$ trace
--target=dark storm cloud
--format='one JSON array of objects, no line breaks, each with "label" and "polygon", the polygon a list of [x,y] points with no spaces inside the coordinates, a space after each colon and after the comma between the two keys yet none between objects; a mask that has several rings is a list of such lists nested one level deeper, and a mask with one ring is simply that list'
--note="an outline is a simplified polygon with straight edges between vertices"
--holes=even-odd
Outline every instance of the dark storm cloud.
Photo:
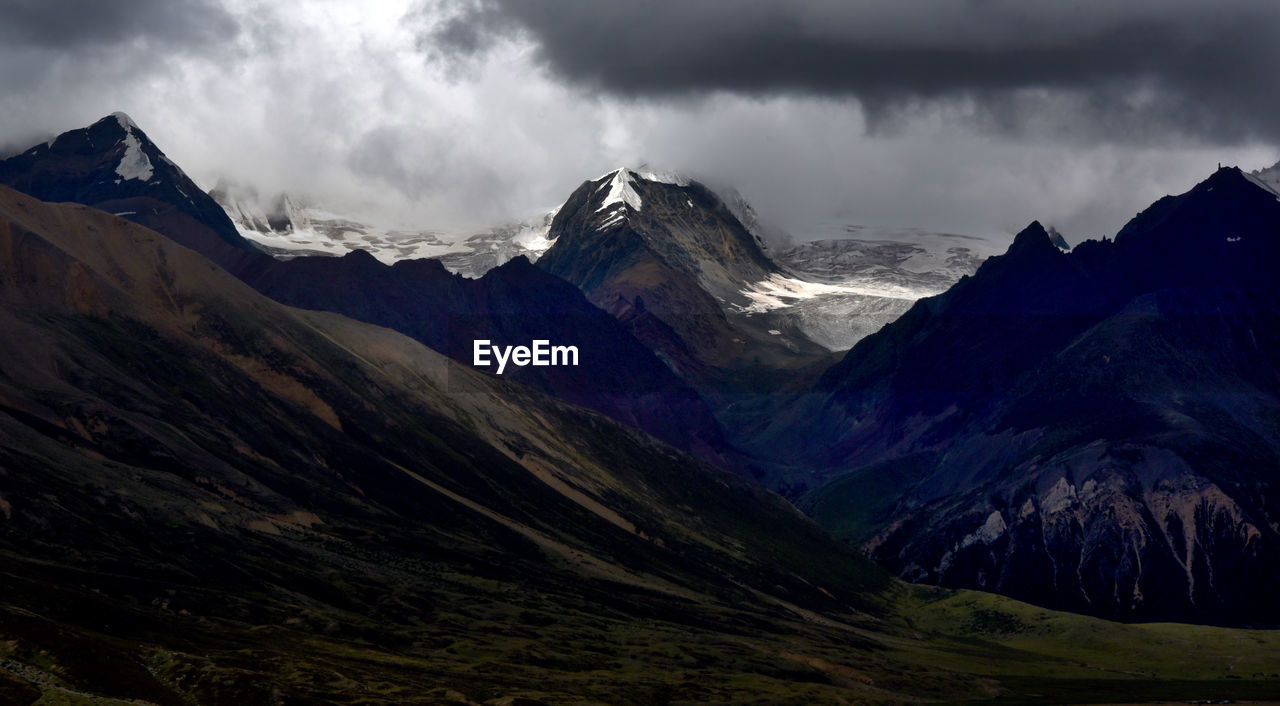
[{"label": "dark storm cloud", "polygon": [[647,162],[739,188],[763,216],[808,237],[839,236],[845,223],[922,227],[973,234],[1014,233],[1033,218],[1058,225],[1070,239],[1113,230],[1159,195],[1184,190],[1222,161],[1256,168],[1276,163],[1278,140],[1223,144],[1232,136],[1273,136],[1276,58],[1270,43],[1280,8],[1245,0],[1081,0],[1039,1],[675,0],[387,0],[0,0],[0,151],[20,150],[120,109],[129,113],[168,154],[206,188],[225,177],[273,194],[285,190],[361,220],[448,229],[527,219],[562,201],[580,182],[616,167]]},{"label": "dark storm cloud", "polygon": [[233,35],[237,26],[233,17],[214,0],[5,0],[3,7],[3,21],[0,25],[0,39],[12,46],[27,46],[74,52],[118,45],[137,47],[140,43],[191,48],[214,43]]},{"label": "dark storm cloud", "polygon": [[497,37],[519,36],[534,41],[542,64],[567,81],[610,94],[636,98],[695,95],[718,91],[761,96],[784,94],[858,98],[874,127],[890,126],[905,113],[953,103],[969,109],[968,118],[999,132],[1039,131],[1137,142],[1169,135],[1227,142],[1280,135],[1280,93],[1275,75],[1280,63],[1280,2],[1257,0],[1211,3],[1198,0],[1035,2],[1020,0],[926,0],[910,3],[893,0],[729,0],[601,2],[594,0],[480,0],[453,4],[455,14],[426,33],[421,44],[456,57],[482,52]]}]

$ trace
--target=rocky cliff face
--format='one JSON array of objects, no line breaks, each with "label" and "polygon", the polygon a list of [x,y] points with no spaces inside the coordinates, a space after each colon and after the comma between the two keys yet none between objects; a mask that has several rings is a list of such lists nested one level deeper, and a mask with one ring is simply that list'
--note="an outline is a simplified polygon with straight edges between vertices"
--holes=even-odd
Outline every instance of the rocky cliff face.
[{"label": "rocky cliff face", "polygon": [[1045,465],[1020,465],[1010,470],[1022,480],[1017,493],[987,485],[979,491],[963,492],[895,512],[893,521],[864,544],[867,552],[908,580],[979,588],[1054,607],[1130,620],[1178,619],[1273,625],[1278,616],[1267,607],[1275,584],[1275,527],[1268,509],[1257,505],[1262,487],[1224,489],[1189,467],[1184,459],[1159,446],[1097,446],[1061,455]]}]

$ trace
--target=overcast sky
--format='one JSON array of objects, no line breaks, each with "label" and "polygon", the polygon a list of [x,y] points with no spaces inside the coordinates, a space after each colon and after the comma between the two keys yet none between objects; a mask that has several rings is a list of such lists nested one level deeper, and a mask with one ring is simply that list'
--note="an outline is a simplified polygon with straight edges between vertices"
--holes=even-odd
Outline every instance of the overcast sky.
[{"label": "overcast sky", "polygon": [[1184,191],[1223,162],[1254,170],[1280,161],[1280,4],[1271,0],[1057,0],[628,0],[308,0],[0,0],[0,147],[10,151],[122,109],[206,189],[222,176],[273,191],[309,194],[348,212],[376,210],[429,226],[451,228],[528,216],[562,201],[577,185],[616,166],[646,163],[738,187],[766,218],[803,235],[823,235],[821,223],[909,226],[983,235],[1010,235],[1034,218],[1057,226],[1071,241],[1115,232],[1132,214],[1163,194]]}]

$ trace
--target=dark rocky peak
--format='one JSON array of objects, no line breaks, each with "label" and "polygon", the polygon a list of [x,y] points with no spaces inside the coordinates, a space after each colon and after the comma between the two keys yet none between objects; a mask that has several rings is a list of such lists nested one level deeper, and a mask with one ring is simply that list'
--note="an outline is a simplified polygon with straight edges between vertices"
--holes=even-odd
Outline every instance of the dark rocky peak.
[{"label": "dark rocky peak", "polygon": [[1050,234],[1038,221],[1034,221],[1015,236],[1014,241],[1003,255],[989,258],[973,276],[964,280],[932,302],[933,308],[956,308],[975,313],[983,312],[1025,315],[1035,312],[1076,311],[1083,307],[1092,311],[1098,304],[1092,291],[1096,287],[1087,270],[1077,258],[1054,243]]},{"label": "dark rocky peak", "polygon": [[547,277],[546,273],[537,268],[525,255],[517,255],[510,260],[494,269],[502,272],[505,276],[510,277],[537,278],[541,280]]},{"label": "dark rocky peak", "polygon": [[1218,236],[1271,235],[1275,233],[1275,219],[1280,213],[1280,194],[1268,183],[1253,175],[1247,175],[1236,167],[1223,167],[1184,194],[1164,197],[1136,216],[1116,235],[1116,241],[1126,246],[1143,245],[1177,246],[1184,244],[1200,244]]},{"label": "dark rocky peak", "polygon": [[1236,286],[1256,291],[1276,289],[1275,267],[1280,264],[1280,195],[1266,182],[1235,167],[1224,167],[1183,195],[1164,197],[1135,217],[1115,237],[1117,256],[1123,260],[1132,288],[1145,290],[1185,286]]},{"label": "dark rocky peak", "polygon": [[159,149],[130,117],[120,111],[102,118],[88,127],[72,130],[0,162],[0,182],[44,201],[71,201],[93,206],[162,232],[226,266],[236,252],[260,251],[240,235],[223,209]]},{"label": "dark rocky peak", "polygon": [[400,260],[392,264],[394,270],[409,276],[430,278],[455,277],[445,267],[441,260],[434,258],[417,258],[409,260]]},{"label": "dark rocky peak", "polygon": [[339,259],[355,262],[377,263],[378,262],[371,253],[362,249],[356,248],[345,254]]},{"label": "dark rocky peak", "polygon": [[536,267],[524,256],[517,257],[491,270],[477,280],[467,280],[459,277],[473,295],[483,298],[476,306],[494,314],[523,316],[542,315],[566,315],[576,319],[586,312],[597,313],[582,293],[571,284]]},{"label": "dark rocky peak", "polygon": [[548,237],[556,242],[538,262],[538,266],[568,280],[589,292],[643,263],[652,262],[695,279],[700,287],[720,298],[735,296],[744,283],[759,281],[779,270],[763,251],[759,241],[715,192],[701,183],[682,177],[620,168],[581,185],[566,202],[553,221]]},{"label": "dark rocky peak", "polygon": [[1007,254],[1014,256],[1020,256],[1024,253],[1034,252],[1039,253],[1055,252],[1058,246],[1054,242],[1052,237],[1039,221],[1034,221],[1017,234]]},{"label": "dark rocky peak", "polygon": [[[147,185],[172,176],[171,172],[181,173],[126,114],[118,112],[99,120],[88,127],[67,132],[4,161],[2,172],[7,184],[26,192],[39,191],[41,199],[55,201],[82,201],[85,194],[107,196],[113,193],[141,193],[147,190]],[[95,177],[92,181],[79,178],[89,175]]]}]

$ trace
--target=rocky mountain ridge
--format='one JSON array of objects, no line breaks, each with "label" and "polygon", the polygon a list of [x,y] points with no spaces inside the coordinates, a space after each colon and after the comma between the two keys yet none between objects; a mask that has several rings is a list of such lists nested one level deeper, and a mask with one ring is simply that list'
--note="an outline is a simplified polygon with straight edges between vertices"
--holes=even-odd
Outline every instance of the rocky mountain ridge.
[{"label": "rocky mountain ridge", "polygon": [[[803,505],[824,522],[863,542],[870,555],[911,580],[995,590],[1045,605],[1128,619],[1192,619],[1270,625],[1278,620],[1266,597],[1280,582],[1280,513],[1270,489],[1280,469],[1280,375],[1272,352],[1280,345],[1280,291],[1272,274],[1280,263],[1280,196],[1233,168],[1221,170],[1185,194],[1163,198],[1135,218],[1111,240],[1085,241],[1067,254],[1038,223],[1019,234],[1011,248],[942,295],[922,300],[901,318],[855,346],[792,411],[795,448],[823,448],[828,481],[814,479]],[[765,434],[760,442],[780,449],[780,441]]]},{"label": "rocky mountain ridge", "polygon": [[[75,201],[114,213],[155,230],[204,255],[259,291],[292,306],[330,311],[401,331],[467,365],[473,362],[473,340],[491,340],[495,345],[516,346],[551,337],[557,345],[577,345],[584,355],[576,366],[518,367],[505,373],[508,377],[647,430],[666,441],[725,467],[732,452],[705,401],[612,317],[593,306],[573,286],[530,267],[521,256],[475,280],[448,272],[438,260],[420,259],[383,264],[361,249],[340,257],[272,258],[242,236],[219,203],[203,192],[131,122],[111,115],[89,127],[61,135],[50,146],[40,145],[0,163],[0,181],[40,198]],[[125,178],[118,173],[135,143],[153,166],[146,179]]]}]

